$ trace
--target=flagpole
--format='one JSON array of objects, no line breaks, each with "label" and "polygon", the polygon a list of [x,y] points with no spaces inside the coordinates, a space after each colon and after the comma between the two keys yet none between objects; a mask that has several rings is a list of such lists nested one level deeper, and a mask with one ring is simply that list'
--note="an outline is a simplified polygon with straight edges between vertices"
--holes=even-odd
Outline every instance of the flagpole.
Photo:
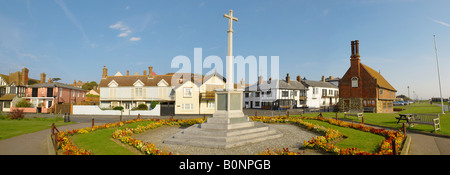
[{"label": "flagpole", "polygon": [[440,94],[441,102],[441,106],[442,114],[446,114],[444,112],[443,102],[442,93],[441,87],[440,76],[439,65],[437,52],[436,39],[435,35],[433,35],[434,38],[435,50],[437,65],[438,76],[439,86]]}]

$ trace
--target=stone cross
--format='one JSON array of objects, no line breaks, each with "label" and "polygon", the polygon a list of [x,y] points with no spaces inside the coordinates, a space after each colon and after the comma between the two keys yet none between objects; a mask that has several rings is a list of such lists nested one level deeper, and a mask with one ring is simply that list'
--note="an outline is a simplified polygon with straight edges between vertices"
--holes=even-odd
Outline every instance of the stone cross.
[{"label": "stone cross", "polygon": [[230,90],[234,89],[233,72],[233,60],[232,55],[233,57],[232,49],[233,41],[232,43],[233,33],[232,24],[233,20],[237,22],[239,18],[233,17],[233,11],[231,10],[230,9],[229,14],[224,14],[224,17],[229,19],[229,27],[227,31],[228,35],[228,51],[226,65],[227,63],[227,68],[226,75],[227,79],[226,86],[226,90]]}]

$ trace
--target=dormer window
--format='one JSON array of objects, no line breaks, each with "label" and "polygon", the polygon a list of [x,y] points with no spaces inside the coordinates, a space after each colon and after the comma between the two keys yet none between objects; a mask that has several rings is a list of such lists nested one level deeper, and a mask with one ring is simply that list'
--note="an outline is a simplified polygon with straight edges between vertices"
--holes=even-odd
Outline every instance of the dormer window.
[{"label": "dormer window", "polygon": [[352,78],[351,79],[351,87],[353,88],[357,88],[358,86],[358,77],[354,77]]}]

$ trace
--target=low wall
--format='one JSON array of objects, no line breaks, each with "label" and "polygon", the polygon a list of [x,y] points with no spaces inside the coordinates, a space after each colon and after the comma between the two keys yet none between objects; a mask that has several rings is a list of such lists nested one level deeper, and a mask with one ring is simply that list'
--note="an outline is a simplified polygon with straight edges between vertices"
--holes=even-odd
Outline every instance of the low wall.
[{"label": "low wall", "polygon": [[158,104],[153,110],[143,110],[129,111],[125,110],[122,114],[120,110],[101,110],[99,106],[95,105],[73,105],[73,113],[71,114],[78,115],[122,115],[120,114],[127,115],[138,115],[138,114],[146,116],[160,116],[160,108]]},{"label": "low wall", "polygon": [[[15,109],[17,109],[21,110],[25,113],[37,113],[37,108],[35,107],[26,108],[20,107],[11,107],[11,109],[10,107],[11,111]],[[48,113],[48,108],[41,108],[41,113]]]}]

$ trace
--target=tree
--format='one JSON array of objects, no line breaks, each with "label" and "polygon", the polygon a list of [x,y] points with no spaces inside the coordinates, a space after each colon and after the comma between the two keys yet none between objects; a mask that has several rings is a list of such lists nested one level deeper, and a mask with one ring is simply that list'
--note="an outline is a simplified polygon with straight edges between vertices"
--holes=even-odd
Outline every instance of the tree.
[{"label": "tree", "polygon": [[52,80],[51,78],[52,82],[56,82],[61,80],[61,78],[52,78]]},{"label": "tree", "polygon": [[95,87],[99,85],[94,81],[86,83],[82,86],[82,89],[89,90],[91,90]]}]

